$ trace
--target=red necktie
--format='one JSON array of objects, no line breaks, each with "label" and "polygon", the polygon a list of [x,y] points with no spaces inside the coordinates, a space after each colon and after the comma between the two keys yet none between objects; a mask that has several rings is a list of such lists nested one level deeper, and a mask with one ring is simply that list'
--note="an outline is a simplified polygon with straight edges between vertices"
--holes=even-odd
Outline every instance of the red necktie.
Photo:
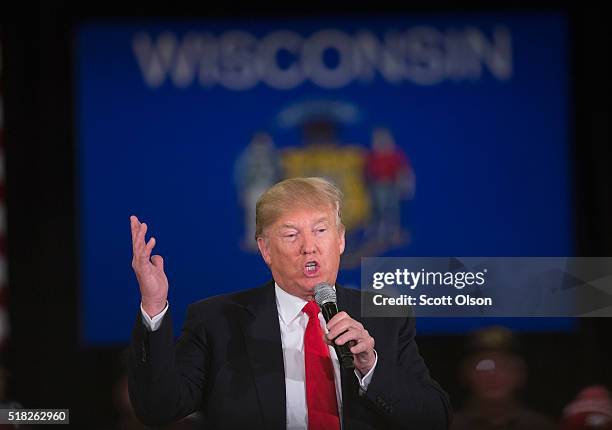
[{"label": "red necktie", "polygon": [[319,307],[315,301],[309,301],[302,310],[309,318],[304,337],[305,377],[307,407],[308,411],[308,430],[340,430],[340,425],[333,367],[329,352],[328,345],[324,342],[321,327],[318,316]]}]

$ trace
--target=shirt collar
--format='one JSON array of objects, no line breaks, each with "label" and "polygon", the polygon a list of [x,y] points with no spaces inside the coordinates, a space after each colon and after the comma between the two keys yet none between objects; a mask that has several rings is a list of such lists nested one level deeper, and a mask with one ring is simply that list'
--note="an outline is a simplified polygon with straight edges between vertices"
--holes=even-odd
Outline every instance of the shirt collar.
[{"label": "shirt collar", "polygon": [[275,282],[275,291],[277,307],[278,312],[281,319],[284,324],[287,325],[297,317],[307,302],[301,298],[290,294],[284,290]]},{"label": "shirt collar", "polygon": [[[284,290],[275,282],[275,291],[277,307],[277,310],[283,323],[287,325],[298,316],[307,302],[301,298],[290,294]],[[335,286],[333,286],[334,290]]]}]

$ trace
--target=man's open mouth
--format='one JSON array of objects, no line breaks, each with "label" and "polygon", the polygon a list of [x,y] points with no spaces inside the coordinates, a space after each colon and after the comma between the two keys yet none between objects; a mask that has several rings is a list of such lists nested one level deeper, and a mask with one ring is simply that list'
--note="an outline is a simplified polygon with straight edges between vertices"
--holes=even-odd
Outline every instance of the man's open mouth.
[{"label": "man's open mouth", "polygon": [[314,276],[318,274],[320,267],[317,261],[309,261],[305,264],[304,269],[304,274],[307,276]]}]

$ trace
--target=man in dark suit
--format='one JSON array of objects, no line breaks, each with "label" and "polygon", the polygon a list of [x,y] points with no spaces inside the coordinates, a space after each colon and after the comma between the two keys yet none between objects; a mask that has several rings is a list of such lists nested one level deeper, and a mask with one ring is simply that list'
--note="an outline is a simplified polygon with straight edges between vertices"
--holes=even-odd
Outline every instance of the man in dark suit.
[{"label": "man in dark suit", "polygon": [[[129,371],[130,396],[137,414],[146,424],[159,425],[176,420],[196,410],[201,410],[209,427],[233,429],[247,428],[328,430],[351,429],[402,428],[435,430],[448,428],[451,418],[451,408],[446,394],[430,376],[414,341],[414,320],[410,318],[360,318],[360,292],[335,285],[340,258],[344,250],[344,228],[340,219],[341,193],[334,185],[320,178],[295,178],[278,183],[261,196],[256,207],[256,240],[262,256],[272,273],[273,280],[260,287],[204,300],[190,306],[181,336],[175,347],[167,297],[168,285],[161,256],[151,254],[156,239],[145,240],[147,227],[135,217],[131,218],[134,257],[132,263],[139,283],[142,301],[130,348]],[[340,312],[326,324],[313,298],[314,287],[322,282],[335,286]],[[341,369],[332,343],[350,346],[355,366],[354,370]]]}]

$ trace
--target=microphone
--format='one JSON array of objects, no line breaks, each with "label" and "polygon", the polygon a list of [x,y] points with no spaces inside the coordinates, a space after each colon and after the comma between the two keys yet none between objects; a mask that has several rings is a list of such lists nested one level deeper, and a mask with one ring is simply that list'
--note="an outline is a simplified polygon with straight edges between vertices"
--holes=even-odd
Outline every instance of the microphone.
[{"label": "microphone", "polygon": [[[314,297],[315,301],[319,306],[326,322],[330,321],[332,317],[338,313],[338,308],[336,302],[336,293],[333,287],[327,283],[323,282],[316,285],[314,291]],[[354,369],[354,364],[353,355],[350,351],[348,342],[343,345],[337,345],[333,339],[332,343],[337,355],[339,362],[344,369]]]}]

